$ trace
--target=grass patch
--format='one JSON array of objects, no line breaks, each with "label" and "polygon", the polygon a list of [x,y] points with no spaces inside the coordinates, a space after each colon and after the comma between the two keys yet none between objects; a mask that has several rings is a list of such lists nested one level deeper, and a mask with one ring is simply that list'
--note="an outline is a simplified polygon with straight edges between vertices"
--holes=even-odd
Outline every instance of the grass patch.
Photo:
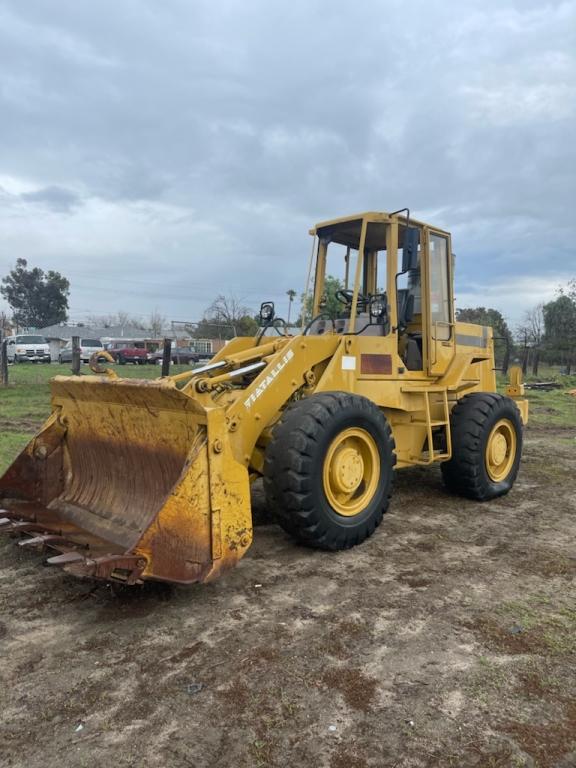
[{"label": "grass patch", "polygon": [[30,433],[6,432],[0,434],[0,476],[5,471],[16,456],[21,452],[31,438]]},{"label": "grass patch", "polygon": [[476,700],[484,703],[496,694],[500,694],[503,690],[507,688],[511,679],[511,672],[507,664],[499,663],[485,656],[480,656],[478,660],[478,664],[467,682],[466,687],[470,695]]},{"label": "grass patch", "polygon": [[503,603],[498,607],[497,612],[501,618],[499,623],[503,630],[509,634],[513,631],[518,630],[516,636],[520,642],[523,634],[526,639],[532,638],[542,643],[551,653],[564,655],[576,653],[576,611],[573,607],[553,603],[550,599],[537,596],[533,596],[521,601],[510,601]]},{"label": "grass patch", "polygon": [[[576,398],[568,393],[576,388],[576,375],[562,376],[554,369],[542,369],[540,374],[537,378],[530,375],[525,377],[525,382],[538,381],[552,381],[560,384],[562,388],[548,391],[526,390],[526,397],[529,402],[529,425],[539,427],[576,427]],[[508,383],[508,377],[498,372],[497,377],[497,385],[498,391],[504,394]]]},{"label": "grass patch", "polygon": [[553,426],[576,427],[576,397],[569,394],[569,388],[549,391],[526,391],[529,402],[529,423],[536,426]]}]

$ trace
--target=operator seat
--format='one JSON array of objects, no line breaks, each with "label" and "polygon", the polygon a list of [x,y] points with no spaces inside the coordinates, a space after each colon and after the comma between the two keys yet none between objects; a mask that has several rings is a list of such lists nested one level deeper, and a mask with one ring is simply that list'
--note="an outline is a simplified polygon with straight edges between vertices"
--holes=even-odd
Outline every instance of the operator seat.
[{"label": "operator seat", "polygon": [[403,348],[401,351],[401,356],[405,365],[408,370],[414,371],[423,369],[422,345],[422,334],[417,332],[409,333],[407,329],[413,318],[414,312],[414,305],[415,299],[414,294],[407,289],[399,289],[397,294],[398,314],[398,327],[399,349]]}]

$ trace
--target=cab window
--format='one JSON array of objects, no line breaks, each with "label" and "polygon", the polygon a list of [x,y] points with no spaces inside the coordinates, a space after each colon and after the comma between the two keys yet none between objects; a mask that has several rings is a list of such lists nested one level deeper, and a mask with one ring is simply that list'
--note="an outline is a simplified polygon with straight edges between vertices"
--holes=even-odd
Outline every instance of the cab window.
[{"label": "cab window", "polygon": [[449,340],[451,336],[451,313],[450,292],[449,288],[450,282],[449,256],[448,241],[446,237],[431,233],[430,238],[430,304],[432,335],[436,340]]}]

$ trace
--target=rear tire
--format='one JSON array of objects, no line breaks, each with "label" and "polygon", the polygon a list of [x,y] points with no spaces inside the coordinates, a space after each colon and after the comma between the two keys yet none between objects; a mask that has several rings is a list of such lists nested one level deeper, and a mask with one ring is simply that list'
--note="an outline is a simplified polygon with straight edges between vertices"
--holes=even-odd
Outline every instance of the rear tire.
[{"label": "rear tire", "polygon": [[121,355],[119,355],[117,361],[119,365],[125,365],[126,363],[126,362],[125,358]]},{"label": "rear tire", "polygon": [[453,409],[450,417],[452,436],[452,459],[441,464],[444,483],[449,490],[468,498],[479,501],[486,501],[508,493],[514,483],[518,472],[522,449],[522,423],[519,410],[512,399],[495,393],[473,393],[461,399]]},{"label": "rear tire", "polygon": [[380,409],[366,398],[341,392],[317,394],[288,406],[273,430],[272,438],[266,451],[264,474],[264,488],[267,501],[280,525],[302,544],[320,549],[335,550],[347,549],[362,542],[374,532],[388,507],[396,458],[394,442],[389,424]]}]

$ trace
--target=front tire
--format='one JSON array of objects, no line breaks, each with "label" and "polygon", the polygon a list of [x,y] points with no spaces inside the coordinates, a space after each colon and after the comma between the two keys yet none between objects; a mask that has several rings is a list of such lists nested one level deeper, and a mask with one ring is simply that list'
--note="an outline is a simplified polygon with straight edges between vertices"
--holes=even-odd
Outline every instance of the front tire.
[{"label": "front tire", "polygon": [[487,501],[508,493],[512,487],[518,472],[522,449],[522,423],[519,410],[512,399],[495,393],[473,393],[461,399],[453,409],[450,418],[452,434],[452,459],[441,464],[443,479],[448,489],[462,496],[479,501]]},{"label": "front tire", "polygon": [[320,549],[335,550],[347,549],[362,542],[371,535],[380,523],[389,503],[393,476],[393,468],[396,462],[395,446],[390,427],[381,410],[367,398],[340,392],[318,394],[294,403],[287,408],[273,430],[272,438],[266,451],[264,474],[264,485],[267,501],[280,525],[302,544]]}]

